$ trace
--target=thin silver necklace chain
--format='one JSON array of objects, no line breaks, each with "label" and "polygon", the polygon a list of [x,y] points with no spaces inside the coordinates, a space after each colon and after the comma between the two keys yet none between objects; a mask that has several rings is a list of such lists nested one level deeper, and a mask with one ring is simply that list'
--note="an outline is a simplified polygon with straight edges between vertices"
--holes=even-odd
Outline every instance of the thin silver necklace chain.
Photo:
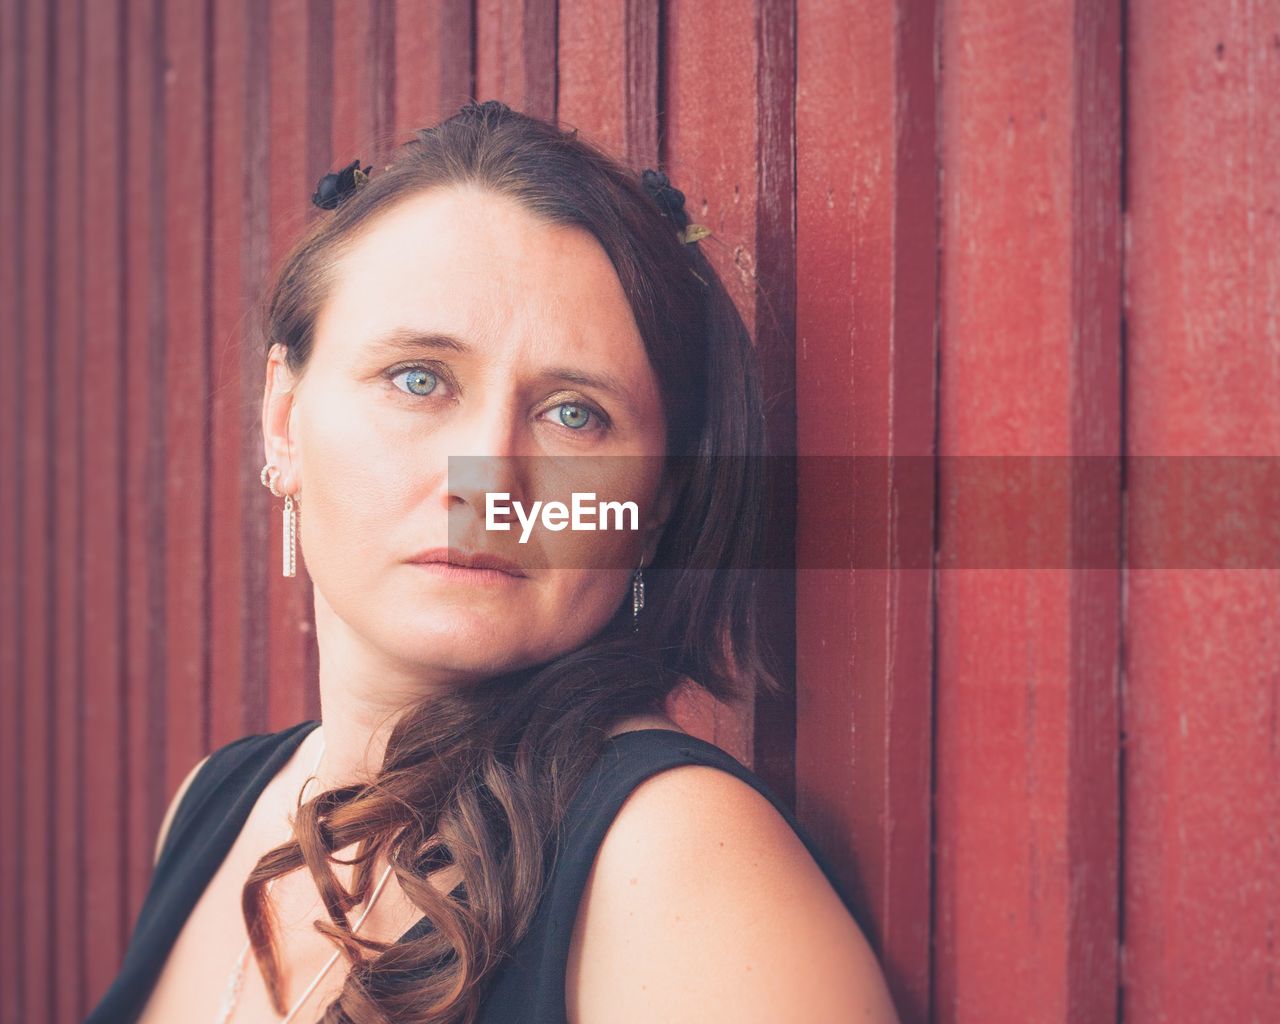
[{"label": "thin silver necklace chain", "polygon": [[[216,1024],[227,1024],[235,1009],[243,985],[244,971],[251,943],[247,940],[228,979],[226,991]],[[289,1024],[340,956],[342,950],[335,950],[325,965],[303,992],[280,1024]],[[390,875],[391,869],[390,863],[383,873],[363,911],[352,928],[353,934],[357,932],[375,903]],[[304,784],[299,801],[304,801],[308,789],[315,780],[325,749],[325,741],[321,730],[320,750],[310,775]],[[275,878],[267,882],[265,891],[268,896]]]}]

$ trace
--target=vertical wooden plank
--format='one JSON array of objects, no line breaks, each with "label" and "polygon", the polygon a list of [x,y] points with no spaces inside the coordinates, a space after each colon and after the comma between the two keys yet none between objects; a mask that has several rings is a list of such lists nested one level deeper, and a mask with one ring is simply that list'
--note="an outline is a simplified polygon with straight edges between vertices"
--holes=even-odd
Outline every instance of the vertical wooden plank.
[{"label": "vertical wooden plank", "polygon": [[562,0],[558,7],[558,118],[567,127],[575,127],[637,169],[655,165],[658,159],[659,0],[613,0],[608,4],[587,0]]},{"label": "vertical wooden plank", "polygon": [[556,0],[475,0],[475,65],[476,97],[481,100],[498,99],[528,114],[549,119],[556,116]]},{"label": "vertical wooden plank", "polygon": [[126,45],[125,174],[121,189],[125,205],[125,284],[124,463],[126,500],[123,544],[125,549],[127,702],[124,740],[127,762],[127,921],[121,922],[126,936],[137,916],[150,879],[156,837],[169,794],[165,777],[166,654],[164,458],[165,454],[163,318],[164,228],[163,0],[128,0]]},{"label": "vertical wooden plank", "polygon": [[[21,769],[26,786],[21,808],[23,881],[20,919],[23,924],[23,1020],[53,1020],[52,984],[54,957],[55,815],[52,803],[54,703],[52,650],[54,641],[52,526],[54,495],[52,464],[53,409],[50,384],[55,363],[53,348],[53,175],[29,175],[23,189],[25,301],[21,336],[29,340],[23,385],[24,413],[21,464],[22,565],[21,572],[25,610],[20,666],[23,686]],[[28,6],[25,38],[23,155],[34,166],[52,166],[52,145],[49,130],[53,107],[54,66],[51,55],[56,23],[53,4],[40,9]]]},{"label": "vertical wooden plank", "polygon": [[[318,179],[330,168],[333,7],[329,2],[306,3],[294,0],[269,4],[271,49],[269,91],[269,212],[270,270],[275,269],[310,217],[321,212],[308,201]],[[318,715],[311,583],[305,571],[305,549],[300,548],[298,576],[291,579],[281,577],[281,518],[282,499],[276,499],[259,483],[246,514],[265,524],[269,543],[257,564],[266,579],[267,613],[270,624],[267,685],[258,729],[280,729]],[[262,370],[257,379],[264,381],[266,338],[256,358]],[[263,453],[260,428],[253,451]]]},{"label": "vertical wooden plank", "polygon": [[366,59],[370,72],[370,83],[372,107],[369,126],[377,153],[387,154],[394,143],[394,128],[397,118],[396,100],[397,96],[396,78],[397,74],[395,37],[397,0],[374,0],[369,9],[370,17],[368,55]]},{"label": "vertical wooden plank", "polygon": [[[772,0],[759,6],[754,43],[757,69],[754,100],[756,197],[754,211],[754,265],[750,270],[759,292],[752,331],[761,364],[770,450],[779,457],[796,454],[796,305],[795,144],[796,0]],[[758,696],[754,712],[752,750],[754,768],[792,800],[801,816],[807,812],[795,799],[796,702],[790,691],[779,697]],[[762,578],[767,596],[759,626],[777,660],[789,690],[795,684],[797,605],[795,571],[791,568],[766,571]],[[795,552],[796,462],[775,458],[765,505],[773,511],[765,549]]]},{"label": "vertical wooden plank", "polygon": [[[623,155],[626,151],[627,94],[631,85],[627,77],[627,1],[618,0],[608,3],[593,3],[588,0],[563,0],[558,5],[557,29],[558,95],[557,104],[558,116],[566,127],[577,127],[616,154]],[[656,96],[652,116],[656,127]],[[657,4],[653,3],[653,14],[656,20]]]},{"label": "vertical wooden plank", "polygon": [[366,164],[379,165],[389,156],[394,136],[392,125],[395,120],[396,84],[395,8],[393,0],[378,0],[368,5],[337,4],[333,12],[333,60],[335,69],[342,69],[333,76],[333,113],[331,129],[330,170],[343,167],[358,157]]},{"label": "vertical wooden plank", "polygon": [[79,1017],[83,1001],[84,964],[82,943],[84,891],[80,854],[84,839],[80,789],[83,737],[80,710],[83,701],[82,620],[81,444],[83,433],[83,403],[63,383],[64,375],[77,371],[84,356],[83,333],[85,318],[82,303],[83,248],[81,191],[83,155],[83,13],[80,0],[60,0],[56,5],[52,138],[53,236],[55,247],[52,326],[53,372],[42,384],[49,392],[54,491],[52,569],[54,593],[53,712],[51,807],[55,822],[52,853],[55,968],[45,980],[53,986],[50,1020],[71,1022]]},{"label": "vertical wooden plank", "polygon": [[[1128,4],[1129,135],[1127,300],[1129,368],[1130,550],[1156,553],[1177,529],[1168,518],[1217,522],[1229,508],[1253,525],[1274,522],[1275,508],[1253,503],[1246,477],[1222,473],[1226,487],[1196,487],[1168,508],[1147,464],[1184,456],[1280,455],[1280,340],[1280,257],[1275,246],[1280,213],[1280,127],[1274,113],[1280,90],[1280,12],[1274,4],[1142,3]],[[1130,572],[1127,608],[1124,959],[1124,1020],[1138,1024],[1167,1020],[1272,1020],[1280,1018],[1280,785],[1280,645],[1275,627],[1280,611],[1280,574],[1272,567],[1208,568],[1192,571],[1146,557]]]},{"label": "vertical wooden plank", "polygon": [[473,12],[470,0],[397,0],[395,7],[394,47],[394,134],[400,142],[416,129],[432,124],[455,113],[472,95],[472,58]]},{"label": "vertical wooden plank", "polygon": [[1068,264],[1073,274],[1070,317],[1071,416],[1073,548],[1067,651],[1071,676],[1066,758],[1068,875],[1061,881],[1067,897],[1069,1021],[1086,1021],[1120,1014],[1121,969],[1122,755],[1123,530],[1124,482],[1119,456],[1124,450],[1123,216],[1124,103],[1122,13],[1117,5],[1100,0],[1077,0],[1072,13],[1072,201],[1073,251]]},{"label": "vertical wooden plank", "polygon": [[[1076,566],[1079,551],[1105,552],[1117,566],[1120,429],[1119,173],[1120,113],[1118,8],[1093,0],[1027,6],[994,0],[942,9],[942,287],[936,736],[935,1011],[938,1021],[1098,1021],[1117,1013],[1118,735],[1118,574]],[[1076,489],[1090,457],[1107,457],[1098,487]],[[1015,562],[992,566],[981,554],[1009,540]],[[979,497],[994,488],[1001,495],[995,516],[985,513]],[[1047,565],[1031,565],[1027,554],[1052,549],[1059,555]],[[1035,458],[1012,466],[982,458],[993,454]],[[1023,532],[996,536],[1011,525]]]},{"label": "vertical wooden plank", "polygon": [[166,637],[165,684],[166,689],[164,778],[168,797],[209,746],[209,485],[210,481],[209,406],[209,219],[211,195],[208,9],[206,4],[171,0],[164,12],[164,319],[163,372],[151,385],[163,387],[165,399],[164,517]]},{"label": "vertical wooden plank", "polygon": [[[270,624],[267,565],[270,556],[269,529],[271,525],[265,499],[269,496],[259,481],[263,460],[261,409],[266,347],[258,313],[269,273],[270,233],[270,130],[271,18],[268,0],[248,0],[243,28],[245,42],[243,123],[240,140],[249,166],[259,169],[244,184],[242,213],[238,220],[238,261],[240,273],[237,297],[244,307],[243,315],[228,330],[234,337],[238,378],[232,386],[239,396],[241,482],[238,495],[241,623],[238,736],[263,732],[265,718]],[[227,145],[232,145],[232,126],[227,125]],[[223,727],[233,728],[229,714]],[[229,305],[232,284],[227,280]],[[228,24],[228,37],[236,30]]]},{"label": "vertical wooden plank", "polygon": [[84,665],[81,722],[84,754],[76,784],[81,797],[85,839],[79,845],[78,877],[88,879],[79,929],[85,972],[77,1020],[102,995],[114,977],[123,952],[119,927],[125,890],[124,801],[125,797],[124,690],[122,520],[123,394],[122,204],[114,199],[122,194],[122,8],[117,0],[84,6],[85,57],[81,105],[84,112],[83,209],[84,357],[60,391],[67,403],[81,407],[82,485],[83,585],[77,594],[85,625],[77,641]]},{"label": "vertical wooden plank", "polygon": [[212,248],[209,283],[211,364],[208,383],[211,421],[209,499],[211,504],[209,572],[210,686],[210,749],[246,735],[245,685],[252,668],[247,653],[257,628],[246,580],[253,566],[245,545],[245,500],[252,488],[261,486],[257,478],[261,459],[248,459],[255,422],[243,359],[245,298],[242,262],[251,221],[247,198],[247,181],[267,173],[263,162],[245,158],[255,150],[247,128],[249,90],[263,84],[249,64],[252,55],[265,62],[265,47],[251,49],[251,37],[260,37],[266,23],[252,28],[248,3],[214,4],[211,42],[212,109],[211,166],[210,225]]},{"label": "vertical wooden plank", "polygon": [[[21,259],[0,260],[0,410],[0,478],[8,482],[0,491],[0,832],[12,838],[8,854],[0,863],[0,1006],[0,1020],[22,1020],[23,969],[26,935],[23,925],[24,845],[17,837],[22,835],[25,790],[22,760],[24,750],[22,720],[25,689],[22,673],[26,605],[22,588],[22,452],[25,409],[23,382],[30,348],[22,328],[27,302],[25,268]],[[27,5],[12,0],[0,4],[0,140],[15,150],[22,144],[24,129],[25,48]],[[13,189],[0,196],[0,236],[9,252],[25,252],[26,225],[20,193]]]},{"label": "vertical wooden plank", "polygon": [[[784,332],[792,329],[791,287],[785,272],[770,279],[758,279],[759,212],[763,174],[788,174],[787,168],[761,168],[759,112],[761,21],[785,18],[787,8],[770,2],[757,14],[756,6],[739,0],[722,0],[702,6],[667,5],[664,10],[663,40],[665,119],[659,139],[661,164],[675,186],[684,192],[690,220],[710,226],[712,235],[698,243],[721,276],[760,346],[763,317],[776,317]],[[793,786],[790,764],[780,765],[764,751],[757,757],[753,709],[740,712],[711,703],[699,691],[682,692],[673,709],[685,727],[755,765],[786,799]],[[788,617],[794,597],[789,574],[777,574],[765,584],[776,612],[764,627],[775,644],[779,666],[786,669],[794,642],[793,635],[779,635],[777,616]],[[778,404],[769,411],[769,429],[774,431],[790,417],[792,395],[785,385],[786,370],[776,358],[764,366],[766,394],[774,395],[780,373],[784,381]],[[789,715],[781,741],[791,750]],[[790,185],[773,193],[789,203]],[[768,297],[758,312],[757,287]],[[776,708],[771,725],[777,730],[779,713]]]},{"label": "vertical wooden plank", "polygon": [[[902,520],[931,522],[932,486],[899,494],[901,472],[919,479],[923,458],[932,455],[935,420],[936,170],[934,4],[879,5],[857,16],[838,5],[801,0],[797,15],[797,427],[799,436],[796,767],[801,809],[847,870],[845,881],[878,929],[870,938],[879,951],[903,1021],[928,1020],[931,838],[932,582],[929,568],[913,568],[928,551],[902,551]],[[827,509],[833,490],[852,495],[854,528]],[[901,564],[860,560],[853,545],[903,555]]]},{"label": "vertical wooden plank", "polygon": [[335,4],[332,9],[333,69],[332,83],[333,115],[331,127],[330,164],[326,169],[339,169],[359,156],[366,165],[375,162],[376,112],[379,106],[378,93],[392,84],[377,77],[374,56],[381,52],[375,35],[376,11],[382,8],[381,1],[374,4]]}]

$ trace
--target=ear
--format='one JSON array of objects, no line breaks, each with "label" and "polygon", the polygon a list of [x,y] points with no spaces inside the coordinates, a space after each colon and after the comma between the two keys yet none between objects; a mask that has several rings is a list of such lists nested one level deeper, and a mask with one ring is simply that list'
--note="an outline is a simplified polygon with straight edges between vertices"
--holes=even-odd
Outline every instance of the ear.
[{"label": "ear", "polygon": [[277,487],[282,493],[297,494],[301,486],[301,462],[296,444],[291,440],[289,427],[296,393],[297,381],[285,362],[285,347],[276,342],[270,348],[267,361],[262,413],[262,426],[266,464],[278,466],[280,473],[276,480]]}]

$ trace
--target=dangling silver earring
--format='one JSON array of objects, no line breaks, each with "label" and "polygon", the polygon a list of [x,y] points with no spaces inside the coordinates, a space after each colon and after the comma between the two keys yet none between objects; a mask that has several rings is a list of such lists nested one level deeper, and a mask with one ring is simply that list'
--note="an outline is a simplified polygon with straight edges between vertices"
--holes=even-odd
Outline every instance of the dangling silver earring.
[{"label": "dangling silver earring", "polygon": [[296,574],[296,544],[297,522],[297,504],[292,494],[286,495],[283,513],[283,576],[293,578]]},{"label": "dangling silver earring", "polygon": [[633,574],[632,585],[633,609],[633,632],[638,632],[638,618],[639,612],[644,606],[645,585],[644,585],[642,566],[636,569]]},{"label": "dangling silver earring", "polygon": [[282,492],[276,487],[276,480],[280,473],[279,468],[269,464],[264,466],[260,474],[261,482],[270,489],[271,493],[277,497],[285,497],[285,505],[283,511],[283,558],[282,573],[284,577],[294,577],[296,573],[296,545],[298,505],[293,495]]}]

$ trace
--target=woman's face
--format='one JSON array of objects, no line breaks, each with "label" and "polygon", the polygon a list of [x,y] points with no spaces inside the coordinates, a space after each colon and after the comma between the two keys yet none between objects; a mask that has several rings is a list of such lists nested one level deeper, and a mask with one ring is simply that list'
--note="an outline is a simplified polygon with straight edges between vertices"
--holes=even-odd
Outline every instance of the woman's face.
[{"label": "woman's face", "polygon": [[[651,558],[667,508],[659,494],[666,434],[659,387],[617,275],[600,243],[581,227],[548,225],[517,203],[473,186],[441,188],[403,201],[374,219],[343,257],[317,323],[312,355],[299,380],[291,378],[276,345],[268,361],[263,423],[267,461],[281,468],[280,490],[298,494],[300,546],[316,590],[318,617],[333,615],[352,635],[387,658],[440,681],[463,682],[548,659],[588,641],[630,597],[630,570]],[[508,532],[486,529],[488,493],[506,493],[528,513],[536,500],[568,500],[567,486],[637,503],[639,530],[548,530],[539,521],[529,532],[511,515]],[[412,560],[429,549],[450,547],[496,554],[518,564],[524,576],[425,565]]]}]

